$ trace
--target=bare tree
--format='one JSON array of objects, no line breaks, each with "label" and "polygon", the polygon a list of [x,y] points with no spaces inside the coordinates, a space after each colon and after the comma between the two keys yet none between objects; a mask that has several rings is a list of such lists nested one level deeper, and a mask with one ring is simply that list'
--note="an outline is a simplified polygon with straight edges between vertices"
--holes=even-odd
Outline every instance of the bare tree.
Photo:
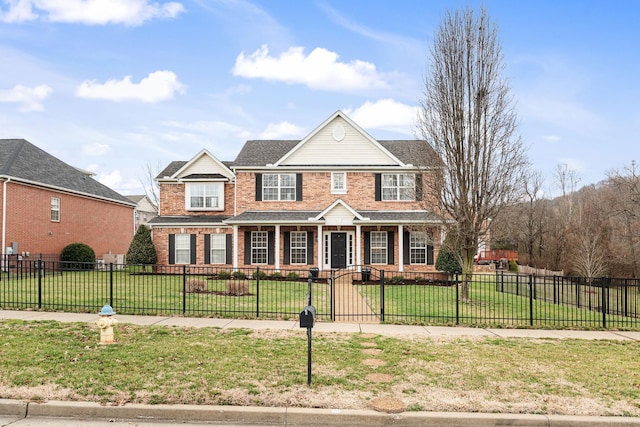
[{"label": "bare tree", "polygon": [[156,180],[156,176],[160,173],[161,169],[160,163],[158,163],[155,168],[150,165],[152,164],[147,164],[144,172],[144,176],[139,179],[140,183],[144,189],[146,195],[157,208],[161,207],[160,206],[159,188]]},{"label": "bare tree", "polygon": [[462,259],[464,283],[462,287],[462,298],[468,299],[474,258],[480,241],[487,233],[489,224],[501,208],[518,200],[521,194],[523,177],[528,165],[526,151],[517,132],[517,117],[508,82],[502,75],[504,68],[502,49],[498,39],[498,30],[483,8],[477,13],[468,8],[463,11],[448,12],[436,32],[431,50],[431,60],[427,73],[418,121],[418,133],[434,147],[443,165],[434,165],[440,208],[445,215],[455,222],[456,236],[451,240]]}]

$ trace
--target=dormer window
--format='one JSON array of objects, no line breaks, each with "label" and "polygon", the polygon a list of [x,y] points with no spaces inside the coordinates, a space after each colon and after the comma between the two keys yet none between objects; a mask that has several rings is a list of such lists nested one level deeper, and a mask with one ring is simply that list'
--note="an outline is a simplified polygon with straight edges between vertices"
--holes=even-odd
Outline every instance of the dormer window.
[{"label": "dormer window", "polygon": [[224,209],[224,183],[220,182],[191,182],[186,184],[186,189],[185,193],[187,210],[212,211],[220,211]]}]

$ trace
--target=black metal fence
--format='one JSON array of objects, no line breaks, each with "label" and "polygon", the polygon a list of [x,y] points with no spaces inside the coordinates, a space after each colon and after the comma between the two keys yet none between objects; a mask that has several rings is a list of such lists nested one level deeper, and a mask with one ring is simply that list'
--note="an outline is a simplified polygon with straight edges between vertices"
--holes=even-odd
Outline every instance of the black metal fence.
[{"label": "black metal fence", "polygon": [[438,273],[391,272],[368,267],[334,271],[303,270],[282,272],[258,268],[231,271],[219,268],[170,265],[159,265],[146,267],[96,263],[84,264],[25,259],[0,273],[0,308],[7,309],[97,312],[107,303],[119,314],[173,315],[217,317],[296,319],[307,304],[308,285],[311,278],[313,302],[319,320],[399,323],[410,324],[556,328],[640,329],[640,282],[632,279],[543,277],[504,273],[475,275],[466,286],[461,277]]}]

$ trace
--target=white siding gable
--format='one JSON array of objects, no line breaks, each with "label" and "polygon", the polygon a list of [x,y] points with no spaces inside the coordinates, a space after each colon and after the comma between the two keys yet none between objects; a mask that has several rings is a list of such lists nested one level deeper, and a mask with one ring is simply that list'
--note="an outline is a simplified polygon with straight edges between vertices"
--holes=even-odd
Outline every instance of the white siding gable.
[{"label": "white siding gable", "polygon": [[278,165],[359,165],[392,166],[401,164],[390,153],[363,131],[339,114],[336,115],[304,140],[286,157]]},{"label": "white siding gable", "polygon": [[207,152],[203,151],[186,164],[178,173],[176,177],[181,178],[194,174],[220,174],[232,180],[233,175],[229,169]]},{"label": "white siding gable", "polygon": [[353,225],[354,213],[341,204],[337,204],[336,206],[324,215],[326,221],[326,225],[336,226],[337,225]]}]

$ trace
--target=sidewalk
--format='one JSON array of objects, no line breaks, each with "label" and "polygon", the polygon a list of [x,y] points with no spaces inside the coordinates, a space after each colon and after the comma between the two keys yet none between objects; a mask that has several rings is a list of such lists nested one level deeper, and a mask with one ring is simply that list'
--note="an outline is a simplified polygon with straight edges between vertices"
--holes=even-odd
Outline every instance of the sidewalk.
[{"label": "sidewalk", "polygon": [[[552,415],[413,412],[389,414],[368,410],[353,410],[297,408],[241,407],[184,405],[151,405],[129,404],[122,406],[103,406],[97,403],[85,402],[57,402],[37,403],[0,399],[0,426],[30,418],[36,426],[38,418],[66,418],[108,422],[131,420],[140,425],[171,421],[182,424],[247,425],[282,426],[397,426],[468,427],[518,426],[525,427],[569,427],[640,426],[640,418],[556,416]],[[491,329],[460,327],[387,325],[360,323],[345,323],[317,322],[312,331],[322,333],[370,333],[401,338],[422,336],[426,337],[463,336],[484,337],[609,340],[631,340],[640,341],[640,331],[629,332],[619,331],[585,331],[518,329]],[[115,318],[121,323],[144,325],[191,327],[210,327],[226,329],[241,328],[249,329],[300,330],[298,320],[285,321],[175,317],[167,316],[133,316],[116,314]],[[96,314],[0,310],[0,319],[14,319],[27,321],[94,322],[100,317]]]},{"label": "sidewalk", "polygon": [[[598,331],[564,330],[514,329],[459,327],[398,325],[382,324],[330,322],[320,321],[315,324],[313,331],[323,333],[372,333],[387,336],[422,336],[427,337],[450,336],[460,337],[464,336],[485,337],[520,338],[582,339],[623,340],[640,341],[640,331]],[[236,319],[159,316],[145,316],[117,315],[114,317],[121,323],[128,323],[140,325],[191,327],[199,328],[208,327],[227,329],[236,329],[240,328],[262,330],[266,329],[281,330],[300,330],[298,320],[258,320]],[[98,314],[27,311],[0,310],[0,319],[11,319],[31,321],[52,320],[62,322],[93,322],[99,318]]]}]

